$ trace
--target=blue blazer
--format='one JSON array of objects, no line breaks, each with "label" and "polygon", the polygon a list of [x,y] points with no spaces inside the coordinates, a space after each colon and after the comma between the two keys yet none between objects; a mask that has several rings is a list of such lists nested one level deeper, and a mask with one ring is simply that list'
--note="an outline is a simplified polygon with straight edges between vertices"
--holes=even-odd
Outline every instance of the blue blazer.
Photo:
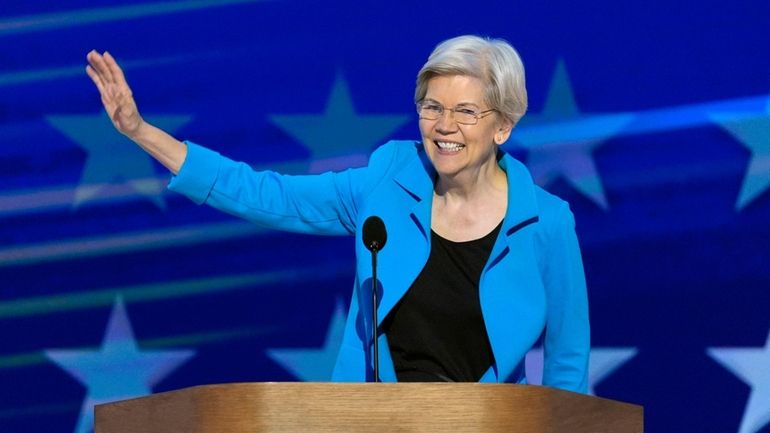
[{"label": "blue blazer", "polygon": [[[336,381],[365,381],[373,375],[373,363],[369,356],[371,345],[371,257],[361,241],[361,227],[368,216],[377,215],[385,222],[388,234],[387,246],[378,254],[378,277],[380,288],[379,321],[383,320],[409,288],[424,266],[430,253],[431,205],[436,174],[420,143],[412,141],[392,141],[375,150],[367,167],[316,175],[292,176],[266,171],[255,171],[245,164],[233,161],[188,141],[188,154],[180,172],[170,182],[169,189],[185,194],[198,204],[204,203],[270,228],[306,233],[356,236],[356,272],[354,289],[343,338],[332,378]],[[508,179],[508,206],[501,230],[480,279],[480,299],[482,312],[495,362],[480,381],[525,383],[524,358],[529,349],[543,336],[544,354],[543,385],[586,393],[589,349],[589,325],[586,289],[581,258],[574,227],[574,218],[567,204],[534,184],[525,166],[501,151],[498,161]],[[383,381],[397,381],[385,334],[380,333],[380,376]]]}]

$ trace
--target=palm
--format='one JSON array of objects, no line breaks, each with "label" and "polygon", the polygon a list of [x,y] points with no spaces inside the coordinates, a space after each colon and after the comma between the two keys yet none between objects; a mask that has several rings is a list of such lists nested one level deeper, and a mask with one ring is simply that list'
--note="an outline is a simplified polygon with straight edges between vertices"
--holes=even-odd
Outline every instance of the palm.
[{"label": "palm", "polygon": [[142,122],[130,88],[119,66],[112,56],[106,52],[102,55],[92,50],[87,56],[88,64],[86,71],[99,91],[104,107],[116,129],[129,137],[137,131]]}]

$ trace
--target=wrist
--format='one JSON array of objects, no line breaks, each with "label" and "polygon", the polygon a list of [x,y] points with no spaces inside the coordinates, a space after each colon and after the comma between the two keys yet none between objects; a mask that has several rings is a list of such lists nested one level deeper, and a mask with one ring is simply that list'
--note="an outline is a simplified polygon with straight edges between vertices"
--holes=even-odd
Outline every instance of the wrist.
[{"label": "wrist", "polygon": [[146,142],[149,137],[150,133],[151,126],[147,123],[139,116],[138,124],[130,132],[126,132],[126,136],[133,141],[141,145]]}]

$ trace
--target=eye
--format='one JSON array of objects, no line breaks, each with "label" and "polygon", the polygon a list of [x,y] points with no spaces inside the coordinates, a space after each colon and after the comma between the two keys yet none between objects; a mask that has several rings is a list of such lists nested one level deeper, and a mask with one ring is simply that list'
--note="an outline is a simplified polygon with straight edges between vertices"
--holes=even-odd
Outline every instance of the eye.
[{"label": "eye", "polygon": [[437,104],[429,103],[425,103],[427,104],[423,104],[422,109],[425,110],[440,113],[443,111],[443,107]]},{"label": "eye", "polygon": [[456,113],[474,117],[477,115],[477,111],[471,108],[465,108],[461,107],[456,109]]}]

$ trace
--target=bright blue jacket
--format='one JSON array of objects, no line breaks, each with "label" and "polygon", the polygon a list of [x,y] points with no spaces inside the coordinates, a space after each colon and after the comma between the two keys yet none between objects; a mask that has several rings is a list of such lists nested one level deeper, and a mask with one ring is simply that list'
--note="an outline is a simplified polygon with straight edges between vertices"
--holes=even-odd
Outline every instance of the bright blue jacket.
[{"label": "bright blue jacket", "polygon": [[[392,141],[377,149],[371,156],[367,167],[316,175],[292,176],[266,171],[255,171],[245,164],[232,161],[212,151],[188,142],[188,154],[179,174],[172,179],[169,188],[184,194],[199,204],[206,204],[270,228],[305,233],[356,236],[356,273],[354,291],[337,362],[332,377],[336,381],[364,381],[372,377],[373,364],[369,356],[371,345],[371,257],[361,241],[361,227],[368,216],[377,215],[384,221],[388,234],[387,246],[378,254],[378,276],[381,292],[377,318],[381,321],[405,294],[424,266],[430,253],[430,223],[435,172],[419,141]],[[524,360],[526,354],[544,332],[543,385],[586,393],[589,349],[589,327],[587,297],[581,257],[574,229],[574,218],[567,204],[534,184],[526,167],[502,151],[498,162],[508,177],[508,206],[502,227],[480,279],[480,303],[495,362],[480,381],[525,383]],[[380,376],[383,381],[397,381],[385,334],[380,333]]]}]

